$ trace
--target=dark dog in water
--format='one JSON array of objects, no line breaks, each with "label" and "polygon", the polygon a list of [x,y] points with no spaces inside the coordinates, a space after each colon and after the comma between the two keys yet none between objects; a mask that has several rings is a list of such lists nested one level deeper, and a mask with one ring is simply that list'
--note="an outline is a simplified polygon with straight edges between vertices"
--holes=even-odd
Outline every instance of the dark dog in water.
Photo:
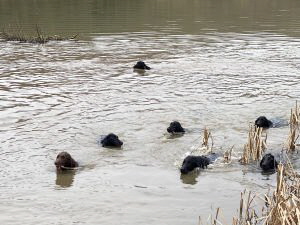
[{"label": "dark dog in water", "polygon": [[148,70],[152,69],[150,67],[146,65],[143,61],[139,61],[136,63],[137,64],[132,67],[135,69]]},{"label": "dark dog in water", "polygon": [[273,125],[272,121],[268,120],[265,116],[261,116],[259,117],[255,120],[255,124],[257,127],[268,128],[272,127]]},{"label": "dark dog in water", "polygon": [[65,170],[72,169],[76,167],[78,167],[78,163],[73,159],[69,153],[65,152],[60,152],[57,156],[55,161],[54,163],[58,171],[59,170]]},{"label": "dark dog in water", "polygon": [[204,156],[193,156],[191,155],[186,157],[183,162],[180,170],[182,174],[186,174],[192,171],[196,168],[200,168],[204,169],[207,168],[208,165],[214,162],[217,158],[218,157],[216,153],[211,153],[211,154]]},{"label": "dark dog in water", "polygon": [[120,140],[119,140],[118,136],[112,133],[109,134],[105,136],[101,139],[101,143],[103,147],[121,147],[123,144],[124,143]]},{"label": "dark dog in water", "polygon": [[181,124],[177,121],[173,121],[173,123],[172,121],[167,129],[168,132],[172,134],[180,133],[184,133],[185,132],[184,128],[182,128]]},{"label": "dark dog in water", "polygon": [[261,161],[260,162],[260,166],[264,172],[272,171],[276,170],[276,169],[278,165],[278,164],[275,158],[272,154],[268,153],[269,154],[264,155]]}]

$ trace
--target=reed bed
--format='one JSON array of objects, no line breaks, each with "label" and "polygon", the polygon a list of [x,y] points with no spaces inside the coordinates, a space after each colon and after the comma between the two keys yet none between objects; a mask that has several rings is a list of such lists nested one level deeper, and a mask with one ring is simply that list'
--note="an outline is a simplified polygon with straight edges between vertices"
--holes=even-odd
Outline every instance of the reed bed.
[{"label": "reed bed", "polygon": [[296,103],[295,107],[291,109],[290,117],[289,122],[289,128],[290,126],[289,133],[287,143],[287,152],[293,152],[296,150],[297,142],[299,137],[300,115],[300,108],[298,105],[297,100]]},{"label": "reed bed", "polygon": [[258,198],[255,194],[251,194],[251,192],[246,196],[245,191],[241,197],[240,209],[239,212],[240,212],[239,217],[233,219],[233,225],[251,225],[256,224],[277,225],[288,224],[292,225],[296,225],[300,224],[300,178],[298,174],[293,170],[280,164],[278,168],[276,189],[270,194],[265,194],[264,199],[265,203],[260,212],[254,204],[253,205],[254,200]]},{"label": "reed bed", "polygon": [[41,31],[40,27],[36,25],[35,30],[36,35],[32,36],[25,35],[21,28],[9,29],[9,31],[4,29],[0,33],[0,38],[4,41],[12,41],[24,43],[29,43],[42,44],[46,43],[50,41],[59,41],[72,40],[76,40],[78,34],[75,35],[71,37],[64,37],[57,35],[49,36],[51,35],[44,35]]},{"label": "reed bed", "polygon": [[295,225],[300,224],[300,179],[297,173],[293,170],[288,167],[285,168],[281,163],[278,167],[277,180],[277,185],[276,189],[271,196],[266,196],[266,205],[268,205],[265,217],[265,224],[272,224],[276,225],[283,224],[291,224]]},{"label": "reed bed", "polygon": [[[243,191],[241,194],[240,203],[237,216],[232,218],[232,225],[284,225],[282,224],[291,225],[296,225],[300,224],[300,175],[294,171],[291,165],[285,166],[279,164],[278,168],[276,188],[270,193],[265,194],[263,198],[251,192]],[[215,217],[209,216],[207,224],[217,224],[224,225],[229,223],[223,223],[221,218],[218,216],[222,213],[219,207],[216,211]],[[200,217],[199,224],[203,225]]]},{"label": "reed bed", "polygon": [[262,156],[266,149],[266,144],[267,136],[263,137],[263,129],[259,127],[251,125],[250,125],[247,142],[244,147],[242,157],[239,161],[243,164],[249,164],[250,162],[260,160]]}]

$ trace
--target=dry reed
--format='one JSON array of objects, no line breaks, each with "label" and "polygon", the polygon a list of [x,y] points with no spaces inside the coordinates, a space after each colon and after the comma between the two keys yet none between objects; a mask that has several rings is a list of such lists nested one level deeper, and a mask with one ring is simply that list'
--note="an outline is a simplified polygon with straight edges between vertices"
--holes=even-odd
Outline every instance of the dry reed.
[{"label": "dry reed", "polygon": [[300,108],[298,105],[296,100],[296,104],[294,109],[293,107],[291,110],[289,124],[290,127],[289,132],[287,143],[287,152],[294,152],[296,149],[296,143],[299,137],[300,115]]},{"label": "dry reed", "polygon": [[278,167],[277,178],[277,185],[276,189],[271,196],[266,196],[266,200],[267,210],[265,216],[264,224],[275,224],[273,225],[290,224],[295,225],[300,224],[300,179],[299,174],[294,171],[291,167],[284,167],[281,163]]},{"label": "dry reed", "polygon": [[264,137],[266,138],[263,138],[262,133],[263,129],[259,127],[251,125],[250,126],[250,127],[248,135],[248,139],[247,143],[244,147],[242,158],[240,160],[241,163],[246,164],[250,163],[251,161],[255,161],[260,160],[263,153],[265,152],[266,148],[266,144],[267,136]]},{"label": "dry reed", "polygon": [[[300,175],[292,168],[290,164],[284,167],[281,163],[278,166],[277,180],[276,189],[271,193],[265,194],[263,202],[265,204],[256,204],[263,199],[258,196],[250,192],[245,191],[241,193],[240,204],[238,212],[238,216],[234,217],[232,221],[232,225],[255,225],[259,224],[268,225],[280,225],[284,224],[291,225],[296,225],[300,224]],[[218,220],[218,215],[220,214],[220,210],[218,207],[215,219],[208,224],[216,224],[216,220],[220,224],[224,224]]]},{"label": "dry reed", "polygon": [[230,149],[225,151],[223,155],[223,160],[224,158],[223,162],[226,163],[230,163],[232,158],[232,152],[234,147],[233,145]]},{"label": "dry reed", "polygon": [[25,35],[21,28],[9,29],[12,31],[8,31],[4,29],[0,33],[0,39],[2,39],[5,41],[14,41],[24,43],[35,43],[42,44],[46,43],[50,41],[60,41],[71,40],[75,40],[78,35],[75,35],[71,37],[62,37],[58,35],[52,35],[54,36],[47,35],[43,35],[39,26],[37,24],[35,28],[36,36],[31,36]]},{"label": "dry reed", "polygon": [[[205,147],[208,151],[209,149],[211,153],[212,152],[213,146],[214,142],[213,144],[213,139],[210,131],[205,127],[203,132],[202,147]],[[209,138],[211,141],[211,146],[209,146]]]}]

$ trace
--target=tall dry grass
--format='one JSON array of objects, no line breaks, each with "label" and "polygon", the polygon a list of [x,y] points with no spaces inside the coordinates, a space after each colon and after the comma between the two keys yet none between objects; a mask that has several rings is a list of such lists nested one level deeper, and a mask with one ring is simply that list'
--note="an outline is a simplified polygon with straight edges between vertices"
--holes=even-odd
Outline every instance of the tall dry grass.
[{"label": "tall dry grass", "polygon": [[290,129],[289,128],[289,133],[287,141],[287,152],[294,152],[296,149],[296,144],[298,140],[300,131],[299,129],[300,123],[300,108],[298,105],[297,100],[296,103],[295,107],[291,109],[290,117],[289,121],[289,125]]},{"label": "tall dry grass", "polygon": [[299,225],[300,223],[300,179],[297,173],[293,170],[291,170],[287,167],[284,167],[281,163],[278,167],[277,180],[277,185],[275,190],[272,195],[266,197],[266,205],[268,206],[265,215],[265,224],[272,224],[277,225],[286,224]]},{"label": "tall dry grass", "polygon": [[41,28],[37,25],[36,24],[35,31],[36,35],[35,36],[31,36],[27,35],[23,32],[21,27],[10,28],[8,29],[3,29],[0,33],[0,39],[4,40],[5,41],[13,41],[25,43],[35,43],[42,44],[46,43],[50,41],[58,41],[71,40],[75,40],[78,35],[78,34],[75,35],[71,37],[64,37],[57,35],[49,36],[51,35],[44,35],[41,30]]},{"label": "tall dry grass", "polygon": [[[202,147],[206,147],[208,149],[206,150],[211,150],[212,152],[213,144],[213,140],[211,132],[205,127],[203,133],[202,143]],[[209,146],[209,140],[211,140],[211,144]]]},{"label": "tall dry grass", "polygon": [[226,163],[231,163],[232,159],[232,155],[234,146],[232,146],[232,147],[224,152],[223,157],[223,162]]},{"label": "tall dry grass", "polygon": [[[279,164],[278,168],[276,188],[271,192],[265,194],[263,198],[251,192],[243,191],[241,194],[240,203],[237,216],[233,217],[231,225],[284,225],[282,224],[291,225],[300,225],[300,175],[294,171],[290,163],[286,166]],[[218,208],[215,217],[211,217],[206,224],[217,224],[224,225],[229,223],[223,223],[221,218],[219,218],[220,212],[220,208]],[[198,224],[204,225],[200,219]]]},{"label": "tall dry grass", "polygon": [[251,125],[250,125],[247,142],[244,147],[242,156],[240,160],[241,163],[246,164],[251,163],[249,162],[260,160],[262,156],[266,149],[266,144],[267,136],[263,137],[263,129],[259,127]]}]

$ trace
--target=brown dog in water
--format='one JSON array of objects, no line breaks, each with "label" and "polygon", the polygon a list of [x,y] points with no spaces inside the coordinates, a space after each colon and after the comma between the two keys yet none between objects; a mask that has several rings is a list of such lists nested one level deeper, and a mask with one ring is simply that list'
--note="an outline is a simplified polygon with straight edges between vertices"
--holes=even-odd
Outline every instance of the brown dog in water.
[{"label": "brown dog in water", "polygon": [[72,169],[76,167],[78,167],[78,163],[73,159],[69,153],[65,152],[60,152],[57,156],[57,157],[54,163],[58,171],[59,170],[65,170]]}]

